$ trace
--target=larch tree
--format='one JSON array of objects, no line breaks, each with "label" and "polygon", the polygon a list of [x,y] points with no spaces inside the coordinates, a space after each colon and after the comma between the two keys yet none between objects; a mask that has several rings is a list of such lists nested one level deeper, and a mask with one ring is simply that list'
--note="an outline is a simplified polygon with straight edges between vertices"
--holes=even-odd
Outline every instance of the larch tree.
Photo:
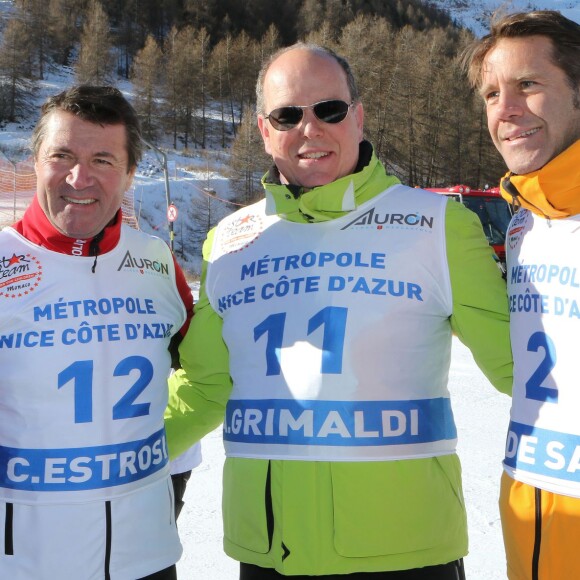
[{"label": "larch tree", "polygon": [[263,197],[263,189],[259,180],[272,162],[265,152],[263,142],[256,124],[256,119],[253,107],[247,106],[243,110],[242,120],[232,146],[231,161],[230,166],[232,173],[230,179],[235,195],[235,200],[241,204],[247,205]]},{"label": "larch tree", "polygon": [[235,136],[236,132],[236,122],[234,92],[235,92],[235,75],[234,38],[228,33],[214,48],[212,52],[212,67],[218,76],[214,77],[214,96],[216,86],[219,91],[219,98],[221,102],[224,131],[224,135],[228,133]]},{"label": "larch tree", "polygon": [[145,45],[136,55],[132,65],[131,80],[135,89],[135,106],[140,118],[143,132],[146,139],[154,142],[157,132],[158,100],[158,87],[162,77],[162,70],[163,54],[157,42],[153,36],[149,35],[146,40]]},{"label": "larch tree", "polygon": [[48,37],[46,33],[49,20],[49,16],[47,15],[46,4],[45,0],[17,0],[16,5],[21,19],[25,27],[23,31],[28,39],[28,46],[27,55],[30,67],[30,78],[44,79],[48,62]]},{"label": "larch tree", "polygon": [[260,45],[260,67],[263,62],[273,53],[281,46],[280,39],[280,35],[278,30],[275,25],[271,24],[268,28],[264,35],[261,37],[259,47]]},{"label": "larch tree", "polygon": [[226,95],[227,85],[226,80],[227,60],[229,56],[229,47],[226,41],[222,40],[211,51],[209,67],[209,91],[214,101],[219,108],[221,132],[220,133],[221,147],[225,148],[228,141],[228,132],[227,128],[229,125],[226,119]]},{"label": "larch tree", "polygon": [[177,147],[177,141],[180,137],[184,147],[188,148],[193,138],[193,118],[195,110],[195,97],[196,89],[194,80],[197,63],[195,59],[194,49],[197,32],[192,26],[187,26],[180,30],[172,29],[165,43],[165,80],[163,84],[164,90],[164,116],[173,135],[174,147]]},{"label": "larch tree", "polygon": [[[325,2],[317,0],[304,0],[300,8],[296,19],[297,37],[303,39],[307,38],[310,34],[315,32],[320,29],[323,23],[328,23],[328,30],[332,29],[326,17]],[[333,29],[334,36],[337,31]]]},{"label": "larch tree", "polygon": [[219,0],[183,0],[183,20],[188,24],[198,29],[205,28],[209,34],[217,29],[218,21],[218,8]]},{"label": "larch tree", "polygon": [[389,144],[388,129],[391,119],[394,78],[396,72],[393,51],[385,48],[394,45],[395,32],[385,19],[361,14],[343,28],[337,50],[347,58],[355,75],[365,111],[365,136],[372,142],[379,159],[387,155]]},{"label": "larch tree", "polygon": [[0,50],[0,120],[14,122],[18,116],[27,110],[27,97],[31,88],[31,83],[28,77],[28,66],[25,58],[29,47],[26,25],[21,20],[12,19],[7,24],[3,32]]},{"label": "larch tree", "polygon": [[337,31],[333,30],[329,22],[325,20],[321,24],[317,29],[311,31],[304,37],[304,41],[308,43],[318,44],[330,48],[336,46],[336,41]]},{"label": "larch tree", "polygon": [[193,68],[193,76],[190,80],[195,89],[195,93],[194,97],[195,103],[194,120],[194,140],[198,143],[201,148],[205,148],[208,131],[208,112],[209,90],[209,75],[210,47],[210,37],[205,27],[202,27],[196,34],[193,40],[192,50]]},{"label": "larch tree", "polygon": [[78,44],[80,36],[80,31],[77,25],[84,13],[84,6],[85,2],[82,0],[49,0],[48,7],[48,13],[47,34],[50,39],[50,49],[52,57],[57,64],[65,66],[69,65],[76,45]]},{"label": "larch tree", "polygon": [[81,84],[92,84],[99,85],[110,84],[113,80],[114,61],[112,55],[112,43],[109,31],[109,22],[107,14],[98,0],[91,0],[81,36],[78,60],[75,64],[76,81]]},{"label": "larch tree", "polygon": [[232,51],[230,56],[229,63],[230,68],[228,78],[230,83],[229,87],[230,95],[233,105],[232,109],[236,111],[237,115],[237,124],[241,123],[241,117],[246,107],[251,107],[255,101],[255,84],[258,72],[261,65],[260,52],[259,44],[242,31],[239,35],[234,38]]}]

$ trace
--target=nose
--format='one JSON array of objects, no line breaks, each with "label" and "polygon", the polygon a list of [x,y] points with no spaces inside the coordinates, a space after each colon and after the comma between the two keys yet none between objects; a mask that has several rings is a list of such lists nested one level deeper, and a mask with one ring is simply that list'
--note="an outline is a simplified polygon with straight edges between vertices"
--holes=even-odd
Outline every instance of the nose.
[{"label": "nose", "polygon": [[513,117],[522,115],[523,111],[523,105],[520,97],[512,92],[508,91],[502,91],[499,96],[496,112],[499,118],[504,119],[508,119]]},{"label": "nose", "polygon": [[314,113],[311,109],[305,109],[303,118],[300,127],[302,132],[306,137],[311,138],[321,135],[324,131],[323,127],[324,123],[317,118]]},{"label": "nose", "polygon": [[65,181],[72,187],[77,190],[84,189],[92,184],[92,177],[89,168],[85,163],[78,162],[70,169]]}]

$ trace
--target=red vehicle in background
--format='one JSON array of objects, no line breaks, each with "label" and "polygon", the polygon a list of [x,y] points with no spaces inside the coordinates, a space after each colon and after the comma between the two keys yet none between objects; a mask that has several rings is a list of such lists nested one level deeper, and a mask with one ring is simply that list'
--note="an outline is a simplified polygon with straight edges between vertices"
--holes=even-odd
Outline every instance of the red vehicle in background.
[{"label": "red vehicle in background", "polygon": [[471,188],[464,185],[458,185],[445,188],[425,188],[431,191],[450,196],[463,204],[478,215],[489,243],[493,248],[503,270],[505,271],[505,239],[508,226],[512,216],[511,206],[502,198],[498,188],[493,188],[481,190]]}]

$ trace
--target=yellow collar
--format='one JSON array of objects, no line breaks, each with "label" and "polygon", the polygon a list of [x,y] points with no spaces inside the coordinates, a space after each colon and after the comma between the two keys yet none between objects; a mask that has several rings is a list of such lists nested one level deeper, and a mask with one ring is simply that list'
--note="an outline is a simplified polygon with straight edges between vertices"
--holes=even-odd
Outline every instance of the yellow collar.
[{"label": "yellow collar", "polygon": [[580,214],[580,139],[571,146],[539,170],[523,175],[518,175],[508,172],[501,181],[501,194],[508,202],[518,204],[543,217],[554,219]]}]

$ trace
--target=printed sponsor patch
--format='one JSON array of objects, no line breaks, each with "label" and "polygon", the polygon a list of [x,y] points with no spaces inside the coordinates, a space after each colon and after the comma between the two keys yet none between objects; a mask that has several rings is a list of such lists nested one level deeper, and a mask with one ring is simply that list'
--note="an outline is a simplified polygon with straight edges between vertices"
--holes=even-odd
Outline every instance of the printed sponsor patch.
[{"label": "printed sponsor patch", "polygon": [[12,256],[4,256],[0,257],[0,297],[12,299],[16,299],[27,295],[34,291],[39,285],[42,279],[42,266],[39,260],[34,256],[30,254],[17,254],[13,253]]},{"label": "printed sponsor patch", "polygon": [[254,214],[244,214],[228,222],[225,226],[221,233],[221,249],[223,253],[231,253],[236,252],[252,244],[262,233],[264,228],[263,221],[260,215]]},{"label": "printed sponsor patch", "polygon": [[528,218],[529,212],[525,210],[521,210],[516,213],[510,224],[506,238],[509,246],[512,250],[518,245],[520,241]]},{"label": "printed sponsor patch", "polygon": [[340,229],[345,230],[353,228],[374,229],[380,230],[385,229],[411,229],[425,231],[429,231],[433,229],[435,220],[434,216],[426,216],[417,212],[405,214],[399,213],[379,213],[375,208],[371,208],[354,219]]},{"label": "printed sponsor patch", "polygon": [[169,268],[168,264],[160,261],[144,257],[132,255],[128,249],[116,271],[128,271],[126,270],[136,271],[142,274],[149,274],[160,275],[164,277],[169,277]]}]

